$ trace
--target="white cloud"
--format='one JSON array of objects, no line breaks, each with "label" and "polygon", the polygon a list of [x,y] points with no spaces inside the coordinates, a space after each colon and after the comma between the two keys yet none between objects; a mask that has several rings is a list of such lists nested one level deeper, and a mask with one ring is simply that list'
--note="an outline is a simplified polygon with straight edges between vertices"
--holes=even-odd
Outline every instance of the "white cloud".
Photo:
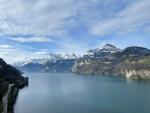
[{"label": "white cloud", "polygon": [[0,33],[3,34],[30,34],[43,35],[48,34],[46,35],[60,36],[65,34],[68,27],[72,26],[73,24],[71,17],[75,15],[75,10],[74,3],[73,5],[74,0],[63,0],[63,2],[60,2],[60,0],[14,0],[13,1],[7,0],[0,0]]},{"label": "white cloud", "polygon": [[51,42],[52,40],[52,39],[44,37],[27,37],[29,38],[25,37],[19,37],[17,38],[9,38],[12,40],[17,41],[22,43],[29,42]]},{"label": "white cloud", "polygon": [[129,0],[79,0],[81,1],[75,0],[64,0],[61,3],[60,0],[12,0],[14,1],[6,0],[0,0],[0,34],[8,34],[12,35],[21,34],[26,34],[43,35],[58,36],[60,37],[66,35],[70,29],[82,23],[88,28],[90,33],[96,35],[103,35],[108,34],[114,32],[128,32],[138,30],[142,25],[147,23],[150,19],[150,15],[148,11],[150,8],[150,0],[135,0],[133,5],[133,1]]},{"label": "white cloud", "polygon": [[0,49],[4,49],[13,48],[13,46],[12,45],[4,44],[0,44]]},{"label": "white cloud", "polygon": [[1,51],[0,54],[0,58],[3,58],[7,63],[11,64],[17,61],[20,61],[32,54],[32,53],[22,50],[13,48],[14,49],[10,48],[1,48],[0,46]]},{"label": "white cloud", "polygon": [[98,0],[63,0],[62,2],[59,0],[12,0],[14,1],[6,0],[0,0],[0,34],[8,34],[12,35],[19,34],[29,34],[40,35],[61,36],[66,35],[70,29],[78,25],[79,24],[83,23],[88,25],[98,20],[104,19],[108,17],[112,17],[115,13],[122,9],[127,3],[127,1],[131,1],[129,0]]},{"label": "white cloud", "polygon": [[93,24],[90,30],[88,31],[92,34],[97,35],[104,35],[114,33],[126,33],[141,30],[143,26],[150,23],[150,12],[149,14],[150,6],[150,1],[148,0],[142,0],[138,2],[136,2],[130,6],[126,8],[122,11],[117,14],[116,15],[115,17],[108,20],[98,22],[97,24]]}]

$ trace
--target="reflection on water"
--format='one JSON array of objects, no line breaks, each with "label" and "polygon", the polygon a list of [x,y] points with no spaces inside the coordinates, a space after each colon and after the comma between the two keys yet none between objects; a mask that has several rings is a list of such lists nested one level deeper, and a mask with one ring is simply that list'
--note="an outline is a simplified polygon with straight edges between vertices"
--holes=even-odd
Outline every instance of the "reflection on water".
[{"label": "reflection on water", "polygon": [[29,86],[25,88],[20,91],[15,106],[15,113],[150,113],[150,81],[128,81],[123,78],[103,76],[85,76],[79,75],[81,76],[70,74],[62,74],[58,73],[52,74],[36,73],[38,74],[26,74],[26,76],[29,76]]}]

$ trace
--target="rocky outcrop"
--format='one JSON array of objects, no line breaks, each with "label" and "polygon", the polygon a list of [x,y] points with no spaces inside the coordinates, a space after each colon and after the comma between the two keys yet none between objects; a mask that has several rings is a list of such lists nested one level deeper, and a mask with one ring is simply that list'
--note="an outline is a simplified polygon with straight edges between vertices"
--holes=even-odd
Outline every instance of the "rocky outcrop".
[{"label": "rocky outcrop", "polygon": [[136,80],[146,79],[150,79],[150,70],[125,70],[121,72],[121,74],[126,76],[127,78],[138,79]]}]

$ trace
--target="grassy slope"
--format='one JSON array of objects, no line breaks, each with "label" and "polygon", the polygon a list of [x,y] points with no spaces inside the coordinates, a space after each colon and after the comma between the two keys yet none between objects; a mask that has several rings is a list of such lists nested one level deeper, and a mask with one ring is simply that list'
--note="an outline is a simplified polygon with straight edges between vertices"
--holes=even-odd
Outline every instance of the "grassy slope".
[{"label": "grassy slope", "polygon": [[149,66],[150,62],[150,56],[146,56],[148,57],[137,58],[133,59],[128,59],[123,63],[130,64],[148,64]]}]

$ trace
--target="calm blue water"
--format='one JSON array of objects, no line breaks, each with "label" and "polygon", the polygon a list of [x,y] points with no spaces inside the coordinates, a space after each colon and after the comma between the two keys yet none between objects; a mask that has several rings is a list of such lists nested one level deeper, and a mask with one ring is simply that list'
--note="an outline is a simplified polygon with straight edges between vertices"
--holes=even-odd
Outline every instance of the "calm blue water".
[{"label": "calm blue water", "polygon": [[68,74],[52,74],[39,73],[35,74],[25,74],[30,77],[29,86],[26,88],[22,89],[19,93],[15,107],[15,113],[150,113],[150,82],[143,81],[137,82],[139,81],[131,81],[116,77],[96,76],[87,76]]}]

